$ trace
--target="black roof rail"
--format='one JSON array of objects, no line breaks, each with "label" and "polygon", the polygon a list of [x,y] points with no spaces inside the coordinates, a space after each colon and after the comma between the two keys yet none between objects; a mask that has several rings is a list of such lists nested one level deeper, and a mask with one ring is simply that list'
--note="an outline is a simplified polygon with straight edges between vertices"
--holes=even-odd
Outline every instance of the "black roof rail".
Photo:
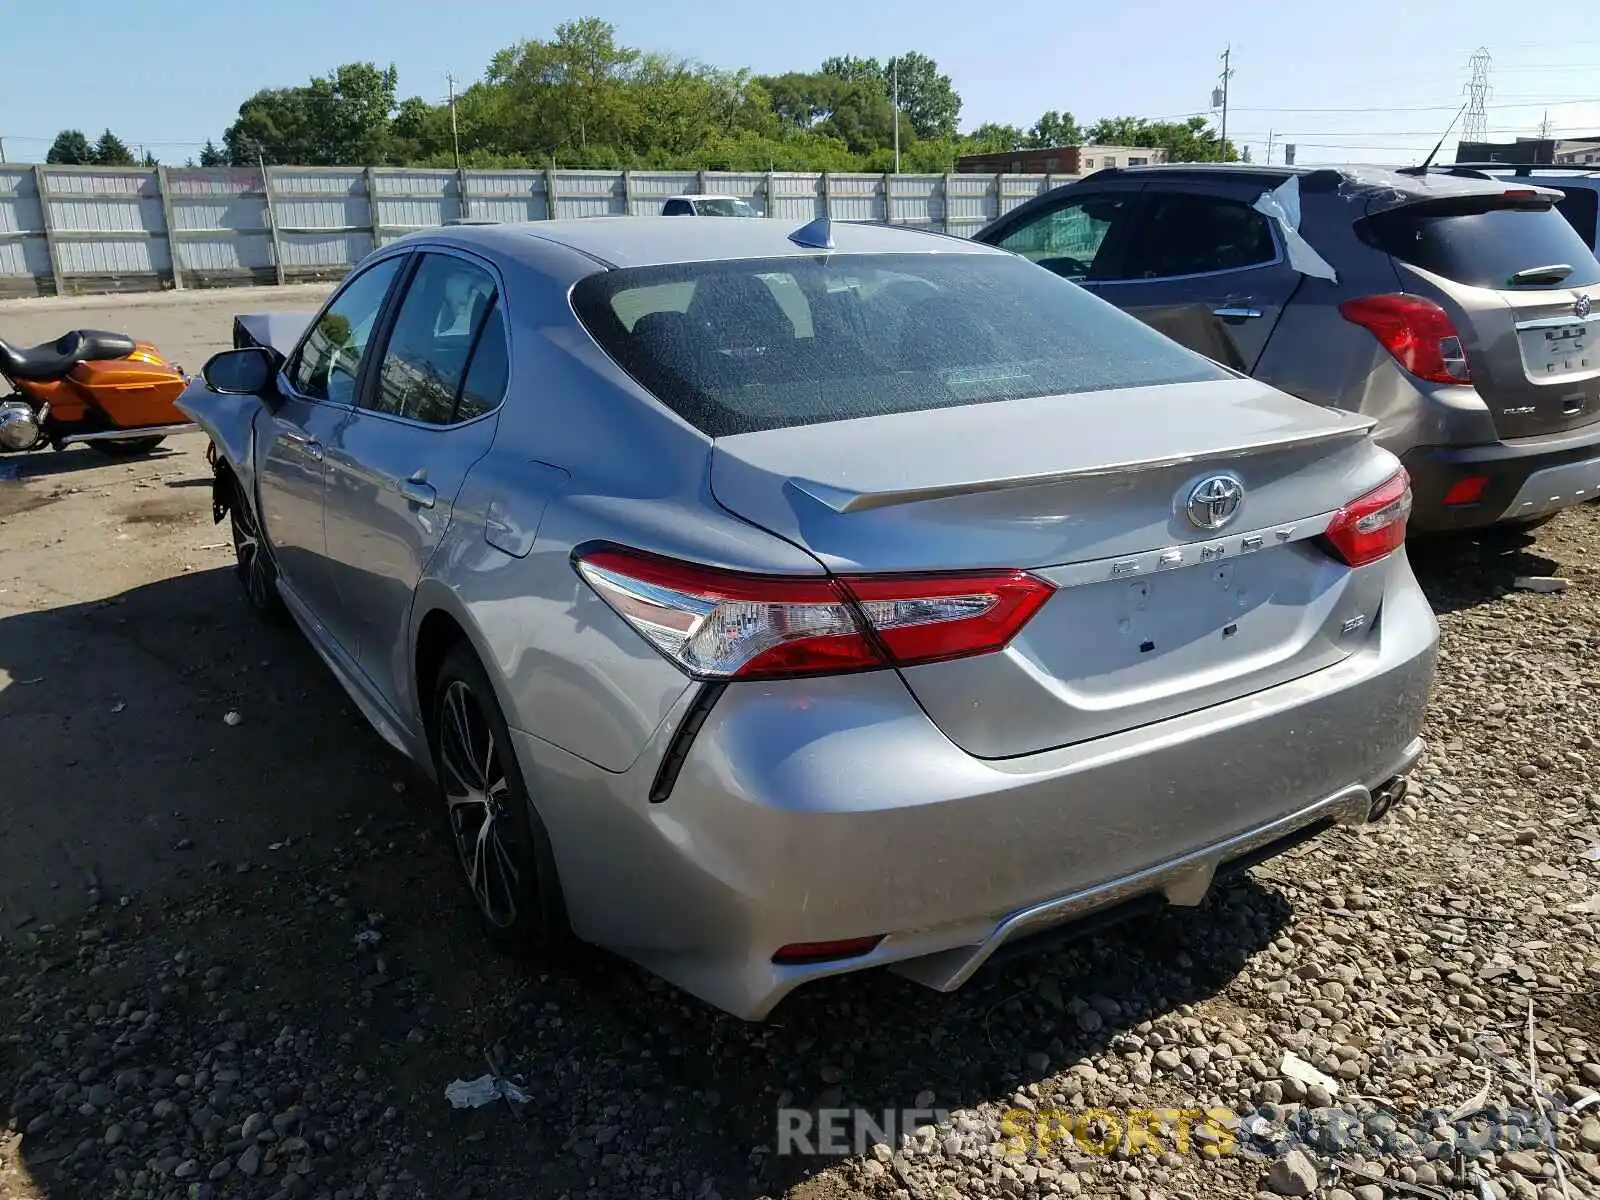
[{"label": "black roof rail", "polygon": [[1509,172],[1519,177],[1525,177],[1536,171],[1590,173],[1600,172],[1600,163],[1588,164],[1537,164],[1469,161],[1446,164],[1440,164],[1440,169],[1459,168],[1481,171],[1491,171]]}]

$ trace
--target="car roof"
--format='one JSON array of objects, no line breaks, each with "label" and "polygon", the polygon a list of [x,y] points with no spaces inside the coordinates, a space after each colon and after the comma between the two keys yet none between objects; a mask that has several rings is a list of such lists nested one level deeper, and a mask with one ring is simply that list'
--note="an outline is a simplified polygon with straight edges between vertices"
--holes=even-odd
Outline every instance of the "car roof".
[{"label": "car roof", "polygon": [[729,194],[695,192],[697,193],[679,193],[667,198],[672,199],[701,200],[716,199],[738,200],[748,203],[748,198]]},{"label": "car roof", "polygon": [[1504,194],[1506,180],[1448,173],[1432,170],[1419,174],[1389,166],[1355,164],[1275,166],[1252,164],[1193,163],[1189,164],[1163,164],[1107,169],[1078,182],[1114,176],[1157,177],[1208,176],[1214,178],[1258,177],[1265,186],[1276,186],[1292,177],[1299,179],[1302,191],[1336,191],[1347,199],[1367,198],[1373,201],[1372,211],[1413,203],[1422,198]]},{"label": "car roof", "polygon": [[789,219],[764,218],[741,221],[694,222],[665,216],[606,216],[448,228],[448,240],[460,245],[496,251],[517,257],[530,251],[532,242],[554,243],[580,253],[604,267],[629,268],[706,261],[791,257],[814,257],[823,253],[854,254],[930,253],[999,254],[1007,253],[963,238],[904,227],[841,221],[831,221],[832,250],[789,240],[806,222]]}]

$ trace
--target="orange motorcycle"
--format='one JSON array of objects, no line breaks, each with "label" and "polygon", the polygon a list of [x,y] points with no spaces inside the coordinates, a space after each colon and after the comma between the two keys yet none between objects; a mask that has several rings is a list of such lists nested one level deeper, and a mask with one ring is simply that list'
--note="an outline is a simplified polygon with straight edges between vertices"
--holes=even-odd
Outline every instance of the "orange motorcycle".
[{"label": "orange motorcycle", "polygon": [[26,349],[0,341],[0,375],[11,385],[12,393],[0,398],[0,452],[25,452],[49,445],[59,450],[81,442],[110,457],[133,457],[150,452],[169,434],[195,427],[174,405],[190,381],[182,368],[166,360],[153,345],[123,334],[93,330],[75,330],[50,343]]}]

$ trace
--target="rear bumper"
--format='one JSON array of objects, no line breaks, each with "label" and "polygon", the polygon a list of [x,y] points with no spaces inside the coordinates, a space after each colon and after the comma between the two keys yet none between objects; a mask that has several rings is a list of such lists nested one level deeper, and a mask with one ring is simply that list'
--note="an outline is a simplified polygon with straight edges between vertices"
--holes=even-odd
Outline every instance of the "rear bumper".
[{"label": "rear bumper", "polygon": [[[1504,522],[1535,518],[1600,496],[1600,426],[1600,422],[1568,433],[1464,447],[1419,447],[1405,454],[1402,460],[1411,476],[1415,506],[1410,526],[1421,532],[1445,532],[1487,527]],[[1447,506],[1442,502],[1454,484],[1478,475],[1487,479],[1479,500],[1475,504]]]},{"label": "rear bumper", "polygon": [[[1005,760],[974,759],[943,737],[894,672],[726,687],[694,739],[668,798],[652,805],[647,798],[678,713],[631,771],[615,776],[586,766],[525,734],[517,749],[551,838],[573,929],[738,1016],[760,1020],[792,989],[815,978],[883,965],[938,988],[956,988],[1002,946],[1141,897],[1198,904],[1214,872],[1230,861],[1285,847],[1295,834],[1331,821],[1366,819],[1373,789],[1408,770],[1420,752],[1419,731],[1433,675],[1437,625],[1402,553],[1392,557],[1376,635],[1367,648],[1335,666],[1229,703],[1062,749]],[[774,964],[779,946],[881,935],[884,940],[860,958],[799,965]]]}]

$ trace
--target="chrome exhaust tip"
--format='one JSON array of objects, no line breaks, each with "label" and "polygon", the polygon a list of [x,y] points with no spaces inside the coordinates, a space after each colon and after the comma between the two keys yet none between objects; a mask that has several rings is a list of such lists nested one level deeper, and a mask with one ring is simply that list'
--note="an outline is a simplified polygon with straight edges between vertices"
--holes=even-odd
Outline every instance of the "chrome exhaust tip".
[{"label": "chrome exhaust tip", "polygon": [[1367,823],[1375,823],[1381,820],[1405,800],[1409,789],[1409,779],[1403,775],[1392,778],[1372,790],[1372,803],[1367,816]]}]

